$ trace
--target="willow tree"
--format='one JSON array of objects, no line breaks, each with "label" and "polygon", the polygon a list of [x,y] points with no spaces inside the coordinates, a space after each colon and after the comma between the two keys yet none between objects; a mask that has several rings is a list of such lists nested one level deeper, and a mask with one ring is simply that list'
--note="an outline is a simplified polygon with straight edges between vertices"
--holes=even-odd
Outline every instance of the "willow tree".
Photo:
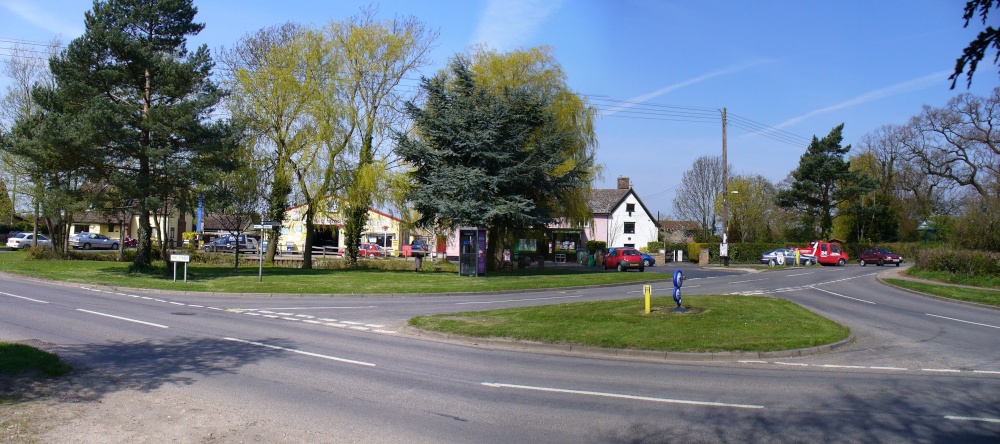
[{"label": "willow tree", "polygon": [[343,60],[341,75],[346,89],[350,94],[344,127],[358,149],[355,166],[350,173],[350,184],[346,191],[346,208],[345,241],[347,245],[347,256],[351,262],[356,262],[358,255],[358,242],[367,226],[368,211],[374,205],[381,205],[391,199],[394,179],[390,169],[393,163],[390,141],[394,130],[402,129],[404,117],[400,112],[406,95],[398,87],[406,77],[428,63],[428,53],[437,35],[412,17],[386,20],[375,20],[375,9],[365,9],[358,15],[343,22],[330,24],[329,28],[336,39],[336,47]]},{"label": "willow tree", "polygon": [[537,196],[548,201],[544,205],[552,208],[564,223],[581,227],[592,221],[589,199],[592,182],[600,176],[601,167],[593,162],[596,153],[597,143],[594,122],[598,111],[583,96],[571,90],[567,84],[567,76],[553,54],[552,48],[545,46],[501,53],[483,46],[477,46],[468,54],[471,61],[470,71],[475,75],[477,83],[493,93],[499,94],[505,89],[524,90],[546,104],[546,112],[553,116],[547,127],[536,128],[536,138],[548,133],[566,134],[559,147],[566,159],[547,173],[556,178],[569,174],[584,173],[584,177],[577,187],[559,189],[555,194]]}]

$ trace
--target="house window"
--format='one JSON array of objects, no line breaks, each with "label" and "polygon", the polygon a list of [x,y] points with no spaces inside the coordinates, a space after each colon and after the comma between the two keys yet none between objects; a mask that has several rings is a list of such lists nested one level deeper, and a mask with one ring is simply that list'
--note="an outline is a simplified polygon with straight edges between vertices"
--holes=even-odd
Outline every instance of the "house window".
[{"label": "house window", "polygon": [[624,247],[627,248],[635,248],[635,244],[624,244]]},{"label": "house window", "polygon": [[635,222],[625,222],[624,225],[624,233],[627,234],[634,234],[635,232]]},{"label": "house window", "polygon": [[630,217],[631,215],[632,217],[632,213],[635,212],[635,204],[633,203],[627,203],[626,206],[626,211]]},{"label": "house window", "polygon": [[116,232],[116,224],[108,224],[108,232],[111,233]]}]

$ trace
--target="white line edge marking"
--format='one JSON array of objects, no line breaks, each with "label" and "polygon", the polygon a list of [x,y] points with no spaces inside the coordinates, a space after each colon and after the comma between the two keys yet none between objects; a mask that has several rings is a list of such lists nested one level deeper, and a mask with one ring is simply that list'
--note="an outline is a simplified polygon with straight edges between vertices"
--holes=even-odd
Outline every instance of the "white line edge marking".
[{"label": "white line edge marking", "polygon": [[43,304],[49,304],[49,302],[30,298],[26,297],[3,292],[0,292],[0,294],[12,297],[30,301]]},{"label": "white line edge marking", "polygon": [[967,417],[959,416],[952,416],[944,416],[945,419],[965,421],[974,421],[996,423],[1000,423],[1000,419],[994,418]]},{"label": "white line edge marking", "polygon": [[945,319],[960,322],[976,325],[993,328],[1000,329],[1000,326],[996,326],[968,321],[947,317],[926,313],[927,317],[928,316]]},{"label": "white line edge marking", "polygon": [[738,408],[757,409],[762,409],[766,407],[758,405],[734,404],[714,402],[671,399],[609,393],[566,389],[528,386],[508,384],[483,382],[481,385],[489,387],[500,388],[511,388],[547,392],[573,394],[635,400],[679,404]]},{"label": "white line edge marking", "polygon": [[863,369],[868,368],[864,366],[848,365],[847,365],[825,364],[820,366],[822,367],[827,368],[833,368],[854,369]]},{"label": "white line edge marking", "polygon": [[224,340],[237,342],[279,350],[291,352],[308,356],[331,360],[340,362],[373,367],[377,364],[341,358],[293,349],[261,343],[253,341],[249,341],[235,338],[225,337]]},{"label": "white line edge marking", "polygon": [[797,366],[801,366],[806,367],[804,366],[809,366],[809,364],[803,363],[797,363],[781,362],[775,361],[774,364],[780,365]]},{"label": "white line edge marking", "polygon": [[83,309],[75,309],[78,311],[121,320],[152,326],[160,328],[167,329],[168,326],[152,323],[133,319],[97,312]]},{"label": "white line edge marking", "polygon": [[904,371],[909,370],[906,368],[892,367],[872,366],[871,365],[870,369],[881,370],[891,370]]},{"label": "white line edge marking", "polygon": [[815,272],[808,272],[806,273],[802,273],[794,274],[786,276],[787,277],[799,276],[804,275],[812,274]]},{"label": "white line edge marking", "polygon": [[922,371],[933,372],[954,373],[958,373],[962,372],[960,370],[952,369],[941,369],[927,368],[923,368]]},{"label": "white line edge marking", "polygon": [[973,373],[990,374],[995,374],[1000,375],[1000,371],[992,371],[978,370],[974,370]]},{"label": "white line edge marking", "polygon": [[874,302],[842,295],[819,288],[817,288],[814,286],[810,286],[809,288],[830,294],[836,296],[844,298],[862,302],[874,305],[878,305]]},{"label": "white line edge marking", "polygon": [[360,306],[356,307],[348,306],[330,306],[328,307],[292,307],[276,308],[272,308],[254,309],[262,312],[266,312],[266,310],[281,310],[285,311],[296,310],[303,310],[326,309],[346,309],[377,308],[377,306]]},{"label": "white line edge marking", "polygon": [[511,299],[511,300],[488,301],[478,302],[465,302],[455,303],[455,305],[462,305],[485,304],[505,303],[510,302],[533,301],[544,300],[563,299],[574,298],[579,298],[583,295],[576,295],[574,296],[548,297],[542,298]]},{"label": "white line edge marking", "polygon": [[741,360],[743,361],[738,361],[739,363],[750,364],[764,364],[768,363],[767,361],[759,360]]}]

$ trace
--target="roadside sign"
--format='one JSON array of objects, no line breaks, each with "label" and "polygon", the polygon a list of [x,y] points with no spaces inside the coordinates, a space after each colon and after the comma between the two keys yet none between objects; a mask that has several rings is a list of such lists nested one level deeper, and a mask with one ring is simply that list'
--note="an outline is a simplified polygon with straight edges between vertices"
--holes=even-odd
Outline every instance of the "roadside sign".
[{"label": "roadside sign", "polygon": [[190,255],[184,254],[171,254],[170,257],[170,261],[173,262],[179,262],[186,263],[190,262]]}]

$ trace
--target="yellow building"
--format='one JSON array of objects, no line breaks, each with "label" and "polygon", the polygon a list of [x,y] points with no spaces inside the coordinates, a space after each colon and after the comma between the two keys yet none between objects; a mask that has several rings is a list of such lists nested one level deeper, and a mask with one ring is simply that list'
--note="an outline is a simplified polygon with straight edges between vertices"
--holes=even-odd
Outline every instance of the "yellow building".
[{"label": "yellow building", "polygon": [[[347,246],[344,229],[345,219],[341,211],[342,199],[328,195],[320,204],[323,208],[318,208],[313,221],[316,233],[313,244],[314,248],[323,247],[341,253]],[[402,245],[408,243],[408,230],[403,227],[402,220],[389,214],[369,208],[368,222],[361,239],[354,240],[358,244],[367,243],[384,247],[392,257],[400,254]],[[286,210],[278,245],[281,252],[301,252],[305,243],[306,230],[304,218],[308,205],[304,204],[292,207]]]}]

